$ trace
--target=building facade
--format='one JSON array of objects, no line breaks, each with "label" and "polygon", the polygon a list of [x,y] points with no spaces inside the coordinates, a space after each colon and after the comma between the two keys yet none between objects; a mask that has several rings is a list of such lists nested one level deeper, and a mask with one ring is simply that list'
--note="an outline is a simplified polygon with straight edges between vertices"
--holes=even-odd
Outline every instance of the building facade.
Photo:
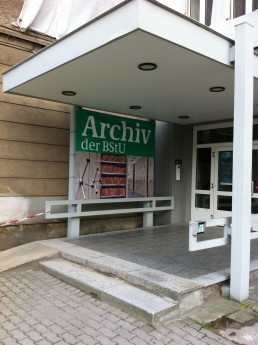
[{"label": "building facade", "polygon": [[[157,127],[154,184],[155,196],[173,195],[175,199],[175,207],[171,222],[184,222],[193,219],[209,218],[231,214],[232,196],[232,133],[233,109],[232,94],[228,95],[231,104],[218,108],[220,101],[214,102],[210,93],[201,99],[196,90],[188,89],[187,76],[195,69],[196,73],[192,78],[197,81],[206,64],[195,65],[195,52],[189,59],[190,63],[180,64],[181,74],[170,67],[170,77],[177,82],[164,84],[159,81],[159,86],[162,91],[172,89],[170,102],[160,93],[155,91],[156,103],[164,102],[164,115],[160,116],[156,105],[151,102],[147,113],[131,111],[118,105],[103,104],[89,100],[84,104],[80,99],[76,104],[123,114],[144,117],[150,116],[155,119]],[[3,94],[1,105],[2,142],[1,197],[1,214],[3,223],[13,219],[21,218],[44,211],[45,200],[66,199],[68,194],[69,106],[59,103],[70,103],[64,98],[56,97],[57,103],[15,95]],[[195,21],[208,25],[232,19],[257,10],[258,4],[255,0],[238,1],[234,0],[222,2],[213,0],[169,1],[164,0],[159,2],[175,11],[188,16],[195,20],[186,21],[196,29],[200,28]],[[18,29],[2,27],[3,35],[1,61],[2,72],[48,44],[52,40],[41,35],[23,34]],[[87,220],[81,233],[94,232],[141,226],[141,217],[130,217]],[[30,235],[26,239],[31,240],[66,235],[66,222],[48,222],[42,219],[37,225],[39,237]],[[219,68],[219,74],[225,75],[225,80],[216,76],[215,66],[207,66],[207,72],[212,74],[210,80],[204,80],[201,87],[210,88],[220,86],[222,81],[226,83],[226,93],[231,86],[232,76],[227,74],[231,67],[229,62],[229,69],[224,71]],[[101,96],[104,91],[101,87],[102,78],[93,74],[94,69],[87,69],[90,80],[96,79],[96,88]],[[186,107],[176,104],[176,91],[178,86],[184,91],[186,102],[182,100],[181,104],[189,102],[190,106]],[[31,221],[11,226],[12,231],[20,231],[22,244],[23,230],[30,228]],[[168,216],[160,214],[156,218],[156,224],[168,223]],[[197,54],[212,55],[206,46],[200,48]],[[256,209],[255,189],[256,173],[254,164],[254,178],[253,209]],[[185,58],[182,51],[174,49],[172,56]],[[45,92],[50,85],[42,88],[42,98],[51,99]],[[177,178],[177,162],[180,162],[180,179]],[[149,99],[147,95],[136,98],[140,102]],[[220,142],[214,142],[212,131],[217,132],[216,139]],[[95,61],[103,62],[96,52]],[[152,49],[148,47],[148,54],[155,56]],[[94,39],[88,42],[93,50]],[[13,17],[9,22],[19,17],[17,12]],[[230,40],[225,40],[227,45],[234,45]],[[161,56],[159,65],[166,62]],[[87,85],[89,96],[92,89]],[[254,116],[258,113],[255,105]],[[183,34],[177,44],[183,40]],[[214,35],[218,41],[220,35]],[[161,43],[157,49],[163,49]],[[96,99],[93,93],[91,100]],[[224,63],[221,57],[220,64]]]}]

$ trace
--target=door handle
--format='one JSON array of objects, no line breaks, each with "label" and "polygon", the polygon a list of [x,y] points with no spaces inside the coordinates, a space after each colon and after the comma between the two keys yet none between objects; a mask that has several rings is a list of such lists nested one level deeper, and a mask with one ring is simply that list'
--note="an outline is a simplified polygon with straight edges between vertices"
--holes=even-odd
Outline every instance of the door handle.
[{"label": "door handle", "polygon": [[251,195],[255,194],[254,193],[254,181],[251,181]]}]

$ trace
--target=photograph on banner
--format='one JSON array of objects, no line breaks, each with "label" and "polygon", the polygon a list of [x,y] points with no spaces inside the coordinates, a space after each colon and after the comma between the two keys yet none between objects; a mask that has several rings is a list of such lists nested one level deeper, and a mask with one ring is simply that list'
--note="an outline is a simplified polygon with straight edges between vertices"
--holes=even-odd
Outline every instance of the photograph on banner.
[{"label": "photograph on banner", "polygon": [[154,195],[154,163],[155,141],[155,122],[120,116],[113,115],[81,109],[77,109],[76,116],[76,166],[75,195],[76,199],[93,199],[146,197]]}]

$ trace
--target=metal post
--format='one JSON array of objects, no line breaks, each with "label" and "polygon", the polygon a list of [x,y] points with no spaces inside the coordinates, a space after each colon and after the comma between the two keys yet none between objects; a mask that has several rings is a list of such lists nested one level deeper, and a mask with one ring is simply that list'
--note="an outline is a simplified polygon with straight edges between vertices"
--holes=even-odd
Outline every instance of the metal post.
[{"label": "metal post", "polygon": [[[68,199],[70,200],[74,200],[75,198],[75,164],[76,150],[75,143],[76,121],[76,108],[72,105],[70,116],[70,139],[69,162],[69,184]],[[67,237],[70,238],[74,237],[78,237],[80,233],[80,217],[73,218],[69,217],[68,222]],[[74,212],[75,210],[75,206],[69,204],[68,208],[68,212]]]},{"label": "metal post", "polygon": [[[151,211],[143,213],[143,227],[153,227],[153,211]],[[148,201],[144,203],[144,207],[147,208],[149,208],[153,206],[151,201]]]},{"label": "metal post", "polygon": [[234,128],[233,151],[233,180],[232,213],[232,235],[231,260],[230,297],[240,302],[248,298],[249,294],[249,278],[250,256],[250,239],[251,217],[251,180],[252,158],[252,141],[253,119],[253,27],[247,23],[243,23],[236,26],[235,41],[235,79],[234,102]]}]

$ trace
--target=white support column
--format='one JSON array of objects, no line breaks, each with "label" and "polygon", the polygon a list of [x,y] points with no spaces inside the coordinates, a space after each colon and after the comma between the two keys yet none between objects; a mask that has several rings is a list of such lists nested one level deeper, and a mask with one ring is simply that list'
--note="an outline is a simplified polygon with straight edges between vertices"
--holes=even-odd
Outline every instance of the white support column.
[{"label": "white support column", "polygon": [[[75,144],[76,122],[76,110],[74,106],[72,106],[70,116],[70,139],[69,162],[69,182],[68,199],[70,200],[74,200],[75,198],[75,167],[76,149]],[[76,218],[70,218],[69,216],[68,221],[67,237],[70,238],[74,237],[78,237],[80,233],[80,217]],[[68,211],[70,212],[74,212],[75,210],[75,206],[70,205]]]},{"label": "white support column", "polygon": [[205,16],[206,8],[206,4],[205,0],[200,0],[200,23],[205,24]]},{"label": "white support column", "polygon": [[246,0],[245,9],[245,14],[249,13],[253,11],[253,1],[251,0]]},{"label": "white support column", "polygon": [[251,180],[252,158],[252,141],[253,119],[253,27],[247,23],[243,23],[236,26],[235,41],[235,78],[234,101],[234,122],[233,163],[233,180],[232,213],[232,230],[231,263],[230,294],[232,299],[236,300],[241,302],[249,297],[249,278],[250,256],[250,239],[251,217]]}]

